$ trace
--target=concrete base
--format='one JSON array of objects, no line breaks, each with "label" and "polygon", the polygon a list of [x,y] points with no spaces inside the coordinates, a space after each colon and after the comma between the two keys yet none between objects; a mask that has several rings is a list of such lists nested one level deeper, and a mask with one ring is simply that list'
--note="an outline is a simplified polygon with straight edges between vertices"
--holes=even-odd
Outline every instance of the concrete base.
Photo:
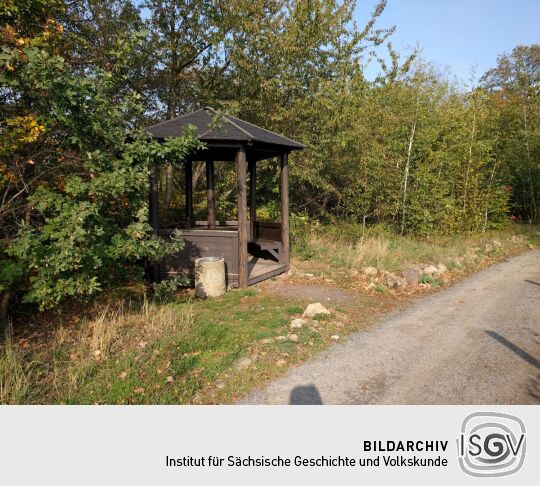
[{"label": "concrete base", "polygon": [[195,260],[195,295],[200,298],[215,297],[225,294],[226,290],[225,263],[224,258],[212,257],[203,257]]}]

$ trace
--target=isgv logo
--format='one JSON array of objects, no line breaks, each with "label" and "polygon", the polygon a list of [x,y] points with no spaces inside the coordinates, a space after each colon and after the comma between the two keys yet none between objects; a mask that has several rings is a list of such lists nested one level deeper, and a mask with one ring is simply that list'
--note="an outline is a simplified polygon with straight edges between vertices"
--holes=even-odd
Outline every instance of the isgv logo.
[{"label": "isgv logo", "polygon": [[524,424],[521,419],[512,415],[494,412],[476,412],[467,416],[462,423],[460,436],[457,440],[459,463],[460,467],[466,474],[477,477],[497,477],[509,475],[518,471],[522,466],[525,458],[526,446],[526,434]]}]

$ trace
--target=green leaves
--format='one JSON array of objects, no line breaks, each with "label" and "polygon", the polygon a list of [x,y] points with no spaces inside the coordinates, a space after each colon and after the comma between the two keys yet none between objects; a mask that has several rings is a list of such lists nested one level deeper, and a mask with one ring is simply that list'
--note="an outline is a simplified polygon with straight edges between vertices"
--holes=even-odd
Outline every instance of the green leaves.
[{"label": "green leaves", "polygon": [[[126,264],[140,262],[144,259],[154,261],[183,248],[183,241],[174,239],[168,242],[155,238],[148,223],[147,197],[148,169],[150,161],[180,160],[192,148],[199,145],[187,134],[175,142],[161,144],[144,138],[137,138],[125,146],[125,152],[120,155],[94,151],[84,164],[91,176],[66,176],[62,191],[40,186],[30,197],[28,202],[33,206],[39,225],[23,224],[8,250],[9,255],[25,265],[28,281],[24,301],[37,303],[42,308],[53,307],[69,296],[83,298],[91,296],[128,275]],[[139,276],[143,270],[138,267]]]},{"label": "green leaves", "polygon": [[[129,93],[117,98],[114,84],[120,81],[115,74],[98,68],[82,72],[59,56],[36,47],[10,52],[10,63],[17,57],[20,67],[3,75],[7,87],[20,102],[15,111],[28,110],[35,115],[22,119],[30,131],[25,140],[2,153],[1,173],[6,175],[3,199],[6,205],[1,207],[5,245],[1,255],[0,291],[20,288],[23,302],[34,302],[42,309],[56,306],[68,297],[87,298],[129,277],[142,275],[144,261],[156,261],[182,248],[184,242],[175,240],[165,242],[154,236],[148,223],[148,181],[150,164],[179,163],[192,150],[203,146],[194,139],[193,129],[176,138],[160,143],[147,137],[144,133],[130,129],[127,114],[139,108],[136,93]],[[8,207],[12,200],[18,204]],[[20,174],[20,182],[13,174]]]}]

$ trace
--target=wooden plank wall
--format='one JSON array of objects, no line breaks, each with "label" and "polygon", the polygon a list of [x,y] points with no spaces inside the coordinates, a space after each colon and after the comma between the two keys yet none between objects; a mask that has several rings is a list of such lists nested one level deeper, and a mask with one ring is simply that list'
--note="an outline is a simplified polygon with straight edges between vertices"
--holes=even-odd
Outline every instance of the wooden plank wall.
[{"label": "wooden plank wall", "polygon": [[255,238],[264,239],[281,242],[281,224],[274,222],[256,221],[254,225]]},{"label": "wooden plank wall", "polygon": [[[186,272],[193,281],[194,277],[194,263],[196,258],[210,256],[219,257],[223,257],[225,260],[227,279],[227,284],[235,286],[238,281],[238,233],[234,231],[212,230],[182,230],[182,237],[185,242],[185,247],[183,251],[168,258],[160,264],[160,275],[161,279],[173,278],[178,275]],[[160,236],[167,238],[172,234],[172,230],[160,230]]]}]

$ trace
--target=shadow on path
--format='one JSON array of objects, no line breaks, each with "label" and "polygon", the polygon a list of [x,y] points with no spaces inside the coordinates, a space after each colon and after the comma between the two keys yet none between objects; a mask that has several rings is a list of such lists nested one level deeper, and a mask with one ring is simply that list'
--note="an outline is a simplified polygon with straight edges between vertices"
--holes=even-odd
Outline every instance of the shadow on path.
[{"label": "shadow on path", "polygon": [[291,392],[289,400],[289,405],[322,405],[323,403],[319,392],[317,388],[312,384],[311,385],[301,386],[296,386]]},{"label": "shadow on path", "polygon": [[524,350],[507,339],[501,335],[494,331],[485,331],[487,334],[509,349],[524,360],[538,369],[540,369],[540,361],[535,358]]}]

